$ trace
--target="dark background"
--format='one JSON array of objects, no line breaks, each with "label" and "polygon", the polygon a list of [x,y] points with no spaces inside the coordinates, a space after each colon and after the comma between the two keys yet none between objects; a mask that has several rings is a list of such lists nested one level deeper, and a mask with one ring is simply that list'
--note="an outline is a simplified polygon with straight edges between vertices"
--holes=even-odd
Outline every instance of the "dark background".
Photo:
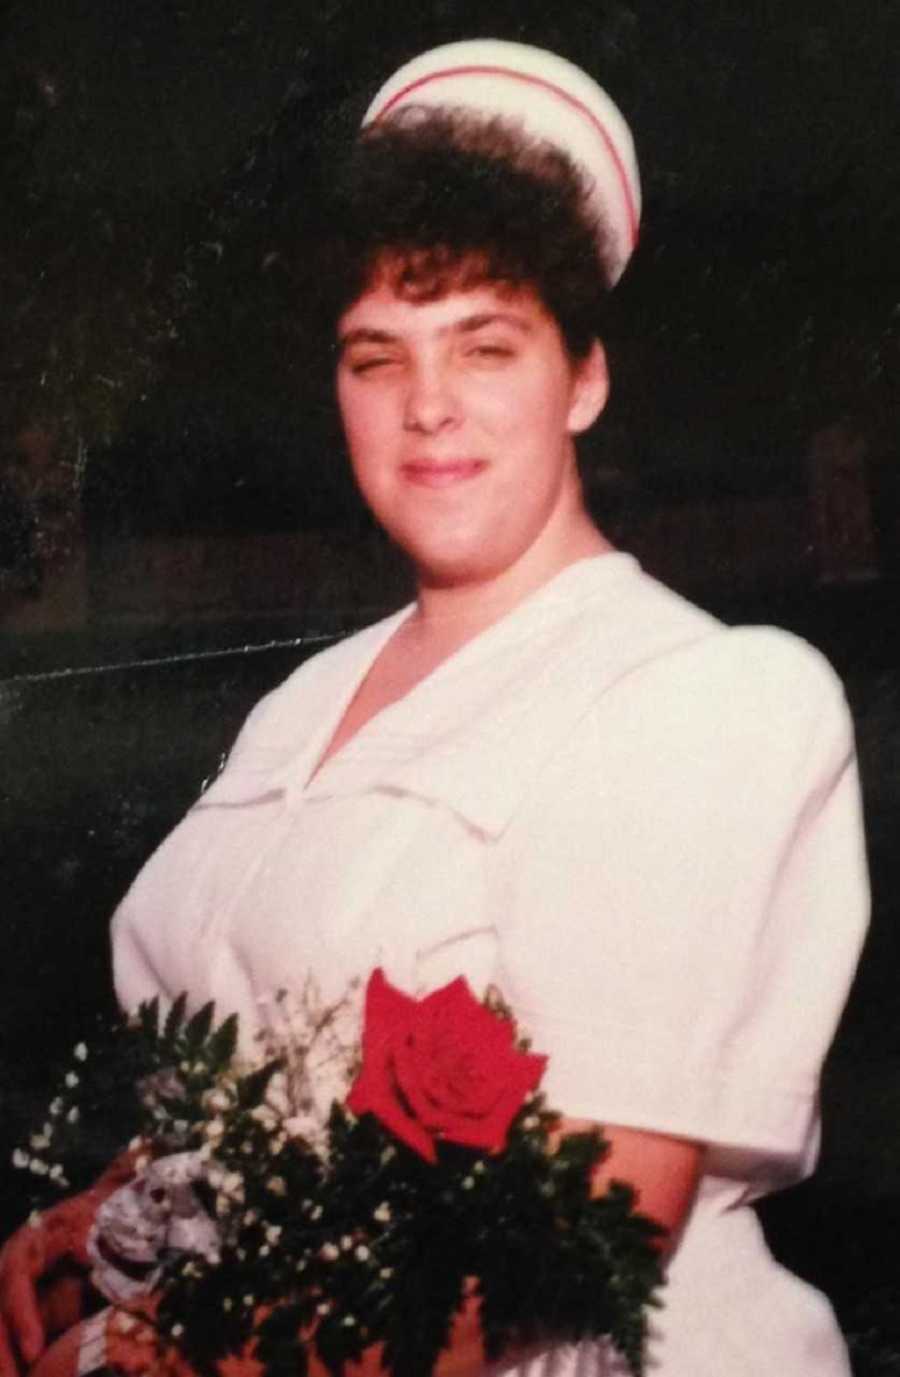
[{"label": "dark background", "polygon": [[[899,1372],[900,1032],[893,982],[898,965],[897,826],[900,821],[900,677],[896,601],[900,567],[900,487],[897,476],[900,191],[899,8],[892,0],[841,0],[545,3],[529,0],[299,3],[295,0],[0,0],[0,739],[2,1161],[46,1089],[51,1067],[109,997],[107,917],[137,868],[214,771],[249,706],[311,650],[402,600],[407,578],[351,494],[330,401],[327,370],[284,247],[316,221],[317,189],[381,80],[400,62],[433,43],[482,34],[545,45],[581,63],[607,86],[633,125],[644,177],[645,225],[639,250],[616,294],[607,334],[615,392],[582,458],[597,520],[657,574],[729,620],[765,620],[797,630],[825,650],[845,678],[859,734],[875,901],[872,937],[825,1080],[826,1136],[818,1178],[764,1207],[778,1255],[832,1293],[863,1377]],[[11,1222],[25,1208],[21,1176],[11,1174],[2,1209]]]}]

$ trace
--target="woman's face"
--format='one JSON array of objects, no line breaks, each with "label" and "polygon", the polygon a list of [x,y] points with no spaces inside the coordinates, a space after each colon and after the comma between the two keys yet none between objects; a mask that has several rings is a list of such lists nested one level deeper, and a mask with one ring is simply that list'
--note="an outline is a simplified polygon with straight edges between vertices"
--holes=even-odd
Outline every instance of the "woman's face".
[{"label": "woman's face", "polygon": [[564,536],[566,523],[582,509],[572,436],[590,425],[606,401],[606,372],[599,344],[584,365],[572,365],[556,323],[532,291],[485,284],[420,303],[397,295],[389,284],[377,281],[340,319],[337,393],[356,482],[376,518],[412,559],[422,582],[444,584],[479,581],[503,573],[539,541]]}]

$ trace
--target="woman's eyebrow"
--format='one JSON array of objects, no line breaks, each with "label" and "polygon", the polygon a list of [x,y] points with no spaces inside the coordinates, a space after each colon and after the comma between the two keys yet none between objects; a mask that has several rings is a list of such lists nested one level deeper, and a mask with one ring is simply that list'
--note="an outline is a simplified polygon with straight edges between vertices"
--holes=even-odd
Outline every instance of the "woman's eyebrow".
[{"label": "woman's eyebrow", "polygon": [[[514,312],[493,311],[477,313],[447,324],[438,330],[438,337],[450,334],[468,334],[493,325],[508,325],[524,335],[532,331],[532,325],[530,321]],[[373,344],[386,345],[395,344],[401,339],[400,335],[386,330],[368,326],[360,326],[349,330],[338,338],[338,348],[342,351],[359,344]]]},{"label": "woman's eyebrow", "polygon": [[524,317],[512,312],[501,312],[480,313],[464,318],[447,328],[457,333],[467,333],[476,331],[486,326],[499,324],[508,325],[516,329],[521,333],[530,333],[532,329],[531,322]]},{"label": "woman's eyebrow", "polygon": [[396,342],[399,337],[389,332],[369,327],[357,327],[340,336],[338,342],[339,349],[343,350],[356,344],[363,343],[388,344]]}]

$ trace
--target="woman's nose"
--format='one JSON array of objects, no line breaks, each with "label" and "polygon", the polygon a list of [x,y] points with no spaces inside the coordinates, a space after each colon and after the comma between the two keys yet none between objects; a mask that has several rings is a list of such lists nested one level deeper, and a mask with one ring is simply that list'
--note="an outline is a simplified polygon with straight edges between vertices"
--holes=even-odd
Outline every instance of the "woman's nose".
[{"label": "woman's nose", "polygon": [[407,430],[428,434],[436,433],[455,424],[458,416],[458,404],[446,369],[439,366],[421,366],[411,372],[405,401],[404,424]]}]

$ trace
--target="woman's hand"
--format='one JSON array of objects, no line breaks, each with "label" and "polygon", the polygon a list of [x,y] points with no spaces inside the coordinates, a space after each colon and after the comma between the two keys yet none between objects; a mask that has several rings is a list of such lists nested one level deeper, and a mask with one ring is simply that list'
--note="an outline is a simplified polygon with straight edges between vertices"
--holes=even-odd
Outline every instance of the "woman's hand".
[{"label": "woman's hand", "polygon": [[45,1337],[39,1309],[38,1282],[48,1268],[48,1243],[46,1231],[42,1225],[24,1224],[7,1240],[0,1251],[0,1377],[17,1377],[20,1366],[26,1367],[35,1361],[43,1350]]},{"label": "woman's hand", "polygon": [[[40,1215],[34,1223],[25,1223],[0,1247],[0,1377],[16,1377],[35,1362],[46,1346],[47,1334],[75,1321],[76,1317],[71,1272],[79,1268],[86,1272],[89,1265],[86,1250],[88,1236],[100,1203],[134,1175],[135,1152],[128,1151],[116,1159],[91,1189],[63,1200]],[[71,1273],[54,1286],[46,1285],[64,1264]]]},{"label": "woman's hand", "polygon": [[77,1320],[81,1290],[78,1272],[84,1275],[87,1266],[86,1241],[98,1205],[109,1191],[95,1188],[61,1202],[41,1215],[34,1223],[23,1224],[0,1248],[0,1377],[17,1377],[18,1372],[34,1363],[46,1347],[47,1336]]}]

